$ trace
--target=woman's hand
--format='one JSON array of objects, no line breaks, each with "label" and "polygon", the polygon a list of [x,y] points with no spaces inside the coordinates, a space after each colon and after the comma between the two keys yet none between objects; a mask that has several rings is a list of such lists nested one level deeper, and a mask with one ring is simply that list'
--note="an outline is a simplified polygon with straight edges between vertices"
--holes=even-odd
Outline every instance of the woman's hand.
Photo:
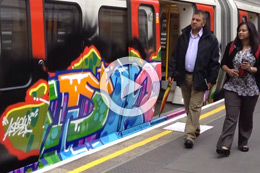
[{"label": "woman's hand", "polygon": [[223,65],[222,68],[229,76],[234,77],[239,77],[239,70],[237,69],[232,69],[227,66],[228,65]]},{"label": "woman's hand", "polygon": [[239,70],[237,69],[229,69],[225,72],[227,72],[229,76],[236,77],[240,76],[239,75]]},{"label": "woman's hand", "polygon": [[244,62],[241,64],[241,68],[250,72],[251,72],[251,66],[248,62]]}]

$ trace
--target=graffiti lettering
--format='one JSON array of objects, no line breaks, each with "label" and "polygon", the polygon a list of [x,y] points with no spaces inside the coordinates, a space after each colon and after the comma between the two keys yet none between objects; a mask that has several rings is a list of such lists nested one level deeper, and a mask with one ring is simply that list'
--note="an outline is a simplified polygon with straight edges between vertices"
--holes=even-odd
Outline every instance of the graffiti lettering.
[{"label": "graffiti lettering", "polygon": [[2,123],[6,126],[9,124],[9,126],[4,136],[3,140],[4,142],[7,136],[11,136],[18,135],[19,137],[21,134],[23,138],[27,133],[32,133],[32,130],[30,129],[28,129],[28,127],[31,123],[32,118],[34,118],[38,116],[39,110],[40,109],[36,109],[35,112],[31,112],[30,114],[26,115],[23,117],[18,117],[15,122],[13,117],[12,119],[11,117],[10,124],[6,117],[4,118]]},{"label": "graffiti lettering", "polygon": [[70,95],[68,107],[79,105],[78,104],[79,95],[81,94],[87,97],[88,98],[92,98],[93,94],[95,90],[90,87],[99,88],[99,82],[93,74],[89,72],[84,72],[86,73],[80,73],[68,74],[59,76],[60,84],[60,91],[65,93],[66,91]]}]

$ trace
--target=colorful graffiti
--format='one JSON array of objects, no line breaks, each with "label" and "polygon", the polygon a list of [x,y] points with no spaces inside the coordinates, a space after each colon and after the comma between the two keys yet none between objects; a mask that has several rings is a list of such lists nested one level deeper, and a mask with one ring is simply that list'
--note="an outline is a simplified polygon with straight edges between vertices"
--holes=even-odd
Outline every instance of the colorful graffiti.
[{"label": "colorful graffiti", "polygon": [[[72,62],[67,71],[63,72],[57,72],[49,78],[50,102],[49,112],[45,127],[45,131],[39,167],[43,167],[47,165],[55,163],[73,156],[93,149],[122,137],[122,132],[125,130],[152,120],[154,108],[145,113],[135,117],[125,117],[115,113],[108,108],[103,101],[100,95],[99,86],[100,77],[103,73],[106,65],[102,60],[99,53],[94,46],[86,47],[82,55]],[[118,73],[120,69],[111,76],[109,84],[109,93],[112,99],[120,106],[130,108],[142,104],[150,94],[148,88],[151,84],[151,80],[147,78],[147,74],[143,73],[141,67],[133,66],[124,67],[124,72]],[[123,84],[119,75],[123,75],[139,83],[143,86],[141,90],[125,98],[121,98],[121,91],[127,88],[127,84]],[[160,63],[154,62],[153,64],[156,70],[160,73]],[[131,52],[138,54],[133,48]]]},{"label": "colorful graffiti", "polygon": [[15,156],[20,160],[26,159],[31,156],[38,156],[40,152],[40,147],[42,139],[42,135],[44,130],[44,124],[48,107],[48,91],[47,82],[43,80],[40,80],[32,86],[27,92],[25,102],[19,103],[13,105],[8,107],[2,115],[0,121],[2,124],[0,127],[0,142],[8,149],[9,153]]},{"label": "colorful graffiti", "polygon": [[[17,156],[20,160],[33,155],[40,156],[38,162],[19,169],[22,172],[30,171],[43,168],[48,165],[53,164],[79,154],[89,151],[127,135],[124,131],[146,123],[153,119],[154,107],[146,112],[134,117],[129,117],[123,116],[124,112],[117,114],[109,109],[104,102],[100,94],[100,77],[104,74],[105,68],[108,64],[105,64],[95,46],[86,47],[82,54],[74,61],[71,64],[66,71],[60,71],[50,74],[48,84],[41,79],[27,91],[26,101],[23,103],[18,103],[7,108],[0,120],[2,123],[0,135],[1,143],[7,147],[10,154]],[[108,85],[110,97],[122,108],[131,108],[142,105],[149,97],[151,93],[149,89],[152,81],[147,77],[148,75],[141,67],[133,65],[121,67],[110,77]],[[121,91],[128,90],[128,83],[123,83],[120,74],[142,85],[141,89],[125,97],[121,97]],[[156,61],[160,55],[160,50],[157,54],[151,55],[153,60],[151,63],[160,76],[161,69],[160,62]],[[138,51],[131,49],[131,56],[138,56]],[[48,114],[42,114],[43,110],[48,108]]]}]

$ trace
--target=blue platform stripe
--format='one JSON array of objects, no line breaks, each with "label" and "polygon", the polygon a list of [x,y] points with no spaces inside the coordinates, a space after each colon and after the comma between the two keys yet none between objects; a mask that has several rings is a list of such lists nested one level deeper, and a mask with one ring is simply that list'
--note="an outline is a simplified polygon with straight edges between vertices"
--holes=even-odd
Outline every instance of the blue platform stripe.
[{"label": "blue platform stripe", "polygon": [[151,126],[153,126],[167,120],[169,118],[166,116],[162,116],[164,117],[157,118],[153,120],[149,123],[151,123]]},{"label": "blue platform stripe", "polygon": [[141,124],[137,126],[130,128],[121,132],[121,136],[124,137],[130,135],[139,131],[141,131],[147,128],[151,127],[151,126],[150,122],[146,122],[148,123]]}]

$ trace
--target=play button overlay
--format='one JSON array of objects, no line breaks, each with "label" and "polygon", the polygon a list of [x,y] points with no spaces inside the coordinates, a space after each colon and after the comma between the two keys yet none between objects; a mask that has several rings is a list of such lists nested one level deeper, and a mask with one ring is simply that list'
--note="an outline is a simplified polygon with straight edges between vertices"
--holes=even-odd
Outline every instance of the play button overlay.
[{"label": "play button overlay", "polygon": [[124,87],[123,83],[125,83],[129,84],[128,91],[129,92],[121,92],[121,99],[123,99],[130,94],[133,94],[131,93],[135,92],[142,87],[141,85],[136,82],[135,82],[132,80],[128,78],[123,75],[120,76],[122,81],[121,84],[121,88],[125,88]]},{"label": "play button overlay", "polygon": [[[135,57],[125,57],[116,60],[111,63],[105,69],[105,70],[101,76],[100,83],[100,90],[102,98],[104,102],[110,110],[120,115],[125,116],[129,116],[131,117],[141,115],[152,109],[157,100],[159,94],[160,86],[160,81],[157,73],[155,69],[152,64],[147,62],[142,59]],[[110,91],[112,87],[112,92]]]}]

